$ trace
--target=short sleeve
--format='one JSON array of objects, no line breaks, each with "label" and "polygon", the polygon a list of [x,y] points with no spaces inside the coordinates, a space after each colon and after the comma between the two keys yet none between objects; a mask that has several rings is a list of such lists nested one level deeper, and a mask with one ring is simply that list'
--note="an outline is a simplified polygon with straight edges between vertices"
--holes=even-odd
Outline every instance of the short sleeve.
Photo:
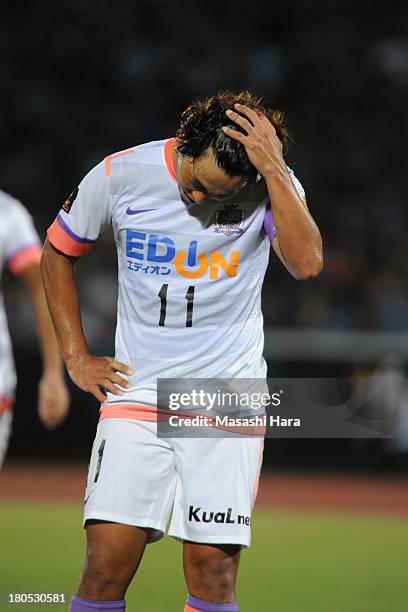
[{"label": "short sleeve", "polygon": [[306,205],[306,198],[305,191],[301,183],[295,175],[292,169],[288,167],[289,174],[298,194],[302,200],[305,205]]},{"label": "short sleeve", "polygon": [[11,205],[8,209],[6,218],[3,220],[6,226],[4,250],[4,253],[7,264],[12,273],[17,275],[22,273],[29,266],[40,261],[42,247],[31,216],[24,206],[16,200],[10,198]]},{"label": "short sleeve", "polygon": [[106,172],[106,164],[102,162],[89,172],[64,203],[60,212],[47,232],[48,239],[55,248],[67,255],[77,257],[83,255],[90,250],[99,236],[110,223],[111,219],[110,208],[109,177]]},{"label": "short sleeve", "polygon": [[[264,224],[264,228],[265,232],[268,236],[271,243],[272,243],[276,235],[275,225],[270,204],[269,203],[265,213]],[[307,208],[305,192],[302,185],[295,175],[291,168],[287,167],[292,182],[295,187],[298,194]]]}]

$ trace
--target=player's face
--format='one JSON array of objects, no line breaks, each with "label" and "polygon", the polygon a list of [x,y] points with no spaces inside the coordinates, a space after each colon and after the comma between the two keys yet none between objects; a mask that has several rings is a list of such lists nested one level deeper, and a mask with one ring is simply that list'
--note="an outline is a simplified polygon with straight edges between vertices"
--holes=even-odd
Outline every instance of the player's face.
[{"label": "player's face", "polygon": [[176,170],[181,198],[186,204],[197,203],[204,203],[208,200],[217,200],[221,201],[230,197],[236,193],[247,184],[241,177],[231,177],[225,174],[216,164],[211,151],[208,154],[198,160],[177,154]]}]

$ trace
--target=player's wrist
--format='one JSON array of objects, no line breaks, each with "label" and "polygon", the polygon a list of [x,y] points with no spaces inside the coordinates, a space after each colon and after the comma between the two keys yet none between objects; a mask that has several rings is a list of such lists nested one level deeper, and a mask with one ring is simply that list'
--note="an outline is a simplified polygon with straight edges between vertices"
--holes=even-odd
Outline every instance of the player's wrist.
[{"label": "player's wrist", "polygon": [[90,356],[90,353],[88,347],[83,347],[85,348],[66,351],[63,352],[63,359],[68,370],[71,370],[75,368],[80,367],[81,363],[88,357]]},{"label": "player's wrist", "polygon": [[63,359],[58,346],[55,342],[55,349],[47,354],[43,355],[43,374],[53,374],[53,373],[57,374],[64,371],[64,364]]},{"label": "player's wrist", "polygon": [[42,375],[42,379],[50,378],[63,380],[64,378],[64,366],[62,360],[60,360],[62,361],[58,364],[47,366],[46,365],[43,369]]},{"label": "player's wrist", "polygon": [[271,181],[280,181],[284,182],[290,179],[287,169],[286,164],[275,164],[271,163],[271,164],[267,166],[261,174],[264,178],[266,182]]}]

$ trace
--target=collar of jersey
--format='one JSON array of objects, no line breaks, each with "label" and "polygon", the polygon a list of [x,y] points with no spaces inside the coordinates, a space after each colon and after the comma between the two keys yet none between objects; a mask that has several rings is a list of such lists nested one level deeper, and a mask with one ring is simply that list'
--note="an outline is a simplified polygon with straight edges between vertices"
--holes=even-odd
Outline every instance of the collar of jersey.
[{"label": "collar of jersey", "polygon": [[167,140],[164,146],[164,156],[166,165],[169,173],[173,179],[173,180],[177,182],[177,176],[175,170],[173,156],[173,146],[175,141],[174,137],[168,140]]}]

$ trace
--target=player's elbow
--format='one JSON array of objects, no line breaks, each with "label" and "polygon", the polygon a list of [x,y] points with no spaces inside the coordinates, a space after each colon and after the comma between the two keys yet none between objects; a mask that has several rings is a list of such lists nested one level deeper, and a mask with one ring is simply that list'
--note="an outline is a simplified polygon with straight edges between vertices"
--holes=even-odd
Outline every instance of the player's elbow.
[{"label": "player's elbow", "polygon": [[308,261],[304,261],[301,266],[297,269],[293,275],[297,280],[308,280],[317,277],[321,272],[323,268],[323,257],[321,252]]}]

